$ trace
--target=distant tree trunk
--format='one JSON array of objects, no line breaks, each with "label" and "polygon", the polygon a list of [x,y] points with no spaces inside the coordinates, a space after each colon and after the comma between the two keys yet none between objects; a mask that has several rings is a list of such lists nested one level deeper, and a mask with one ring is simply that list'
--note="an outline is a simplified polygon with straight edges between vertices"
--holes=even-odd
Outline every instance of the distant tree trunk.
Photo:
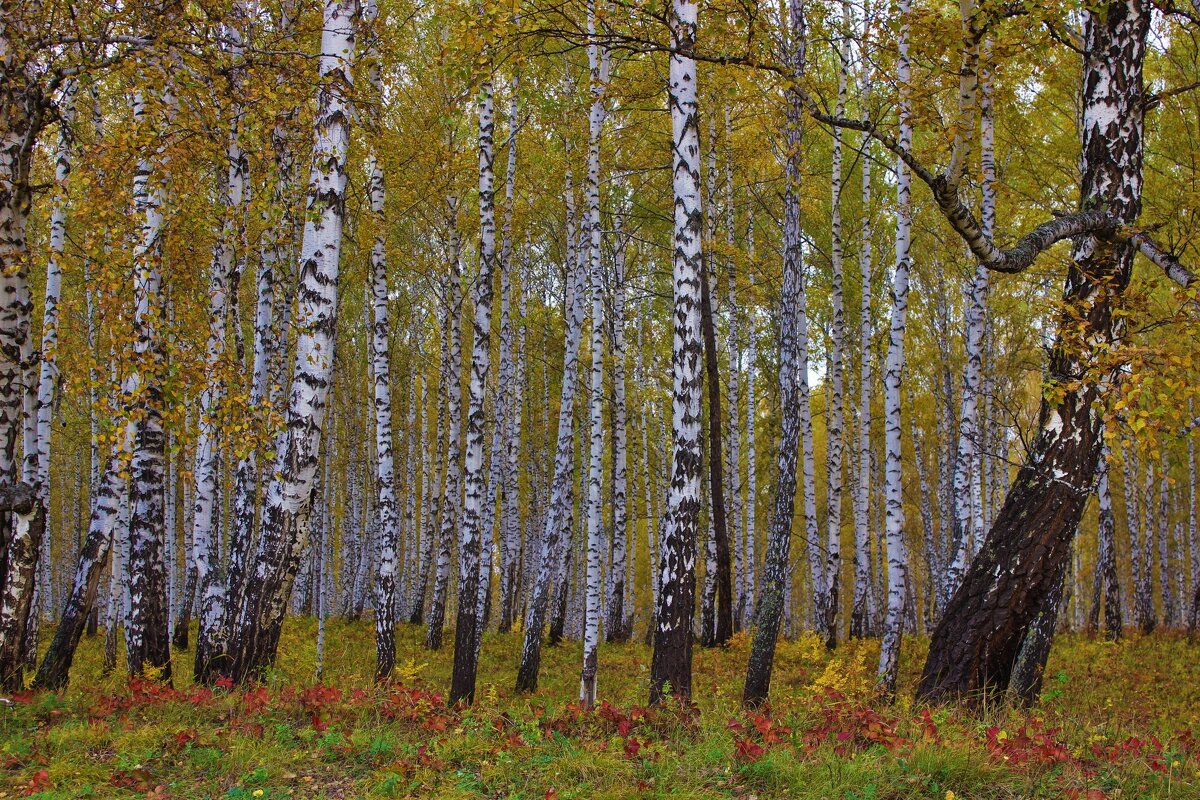
[{"label": "distant tree trunk", "polygon": [[355,0],[326,0],[324,11],[313,163],[300,261],[294,370],[286,417],[286,433],[280,437],[274,477],[267,489],[254,561],[254,577],[236,599],[237,611],[229,645],[228,676],[241,683],[262,671],[274,660],[287,603],[307,538],[307,529],[298,524],[310,506],[312,486],[317,469],[327,397],[333,365],[339,259],[345,208],[346,158],[349,136],[351,69],[358,4]]},{"label": "distant tree trunk", "polygon": [[708,461],[710,516],[715,572],[712,576],[715,584],[714,613],[712,628],[702,630],[701,643],[709,647],[725,645],[733,631],[732,612],[732,583],[730,550],[725,500],[724,479],[723,434],[721,418],[721,381],[716,339],[715,318],[709,269],[702,259],[700,278],[701,324],[704,347],[705,378],[708,406]]},{"label": "distant tree trunk", "polygon": [[588,157],[586,188],[586,229],[591,297],[591,359],[589,405],[590,430],[587,503],[586,590],[580,696],[582,706],[589,710],[595,705],[597,662],[602,595],[601,566],[602,533],[601,526],[601,492],[604,437],[602,408],[604,397],[603,372],[604,349],[603,344],[604,308],[601,248],[602,236],[599,189],[600,181],[600,140],[606,115],[604,101],[609,69],[609,53],[597,44],[596,0],[588,0],[589,61],[591,105],[589,116]]},{"label": "distant tree trunk", "polygon": [[[1188,516],[1188,525],[1190,549],[1190,572],[1192,597],[1188,623],[1189,637],[1194,638],[1197,628],[1200,623],[1200,533],[1197,521],[1197,496],[1199,487],[1195,451],[1195,437],[1188,437],[1188,462],[1189,468],[1188,489],[1189,493]],[[1189,400],[1189,417],[1193,412],[1193,403]]]},{"label": "distant tree trunk", "polygon": [[[1112,308],[1130,280],[1133,249],[1085,236],[1076,243],[1064,293],[1064,311],[1048,369],[1050,389],[1045,393],[1028,459],[998,514],[989,534],[933,634],[917,696],[925,702],[1004,692],[1009,686],[1012,667],[1030,625],[1044,607],[1070,551],[1071,540],[1091,487],[1101,447],[1100,416],[1092,411],[1118,374],[1075,380],[1092,366],[1083,362],[1081,354],[1097,349],[1083,342],[1113,343],[1123,332],[1123,325]],[[1081,104],[1082,167],[1081,208],[1105,208],[1126,223],[1135,220],[1140,210],[1143,117],[1145,105],[1141,75],[1151,11],[1138,0],[1112,0],[1099,10],[1085,12],[1085,49]]]},{"label": "distant tree trunk", "polygon": [[462,409],[461,364],[462,289],[461,284],[461,242],[457,225],[457,198],[450,196],[447,200],[450,243],[450,273],[446,282],[447,307],[443,333],[444,340],[450,343],[443,350],[443,384],[446,391],[447,425],[445,449],[446,473],[437,557],[425,646],[430,650],[441,649],[452,552],[461,514],[461,419]]},{"label": "distant tree trunk", "polygon": [[[904,534],[904,517],[901,464],[902,444],[901,387],[905,362],[904,342],[906,332],[912,219],[911,196],[911,175],[907,164],[898,161],[895,263],[891,293],[891,315],[884,385],[886,547],[888,589],[878,672],[879,685],[883,693],[889,697],[895,694],[899,665],[904,608],[908,591],[908,560]],[[899,139],[900,147],[908,149],[912,142],[911,103],[909,93],[911,70],[909,55],[909,0],[901,0],[898,67],[900,128]]]},{"label": "distant tree trunk", "polygon": [[1135,449],[1131,445],[1121,447],[1123,467],[1122,491],[1124,496],[1130,556],[1133,597],[1133,613],[1136,624],[1144,630],[1148,620],[1152,618],[1152,612],[1148,607],[1149,594],[1143,577],[1142,544],[1142,522],[1139,499],[1140,492],[1137,483],[1139,468]]},{"label": "distant tree trunk", "polygon": [[501,555],[501,612],[499,626],[501,632],[509,631],[513,621],[519,589],[520,523],[519,480],[521,466],[519,458],[523,384],[517,348],[523,346],[523,318],[516,323],[522,329],[520,345],[515,341],[511,316],[514,265],[512,228],[517,157],[517,135],[519,127],[518,76],[513,76],[508,118],[508,153],[505,183],[505,206],[500,249],[501,299],[500,352],[499,383],[506,389],[498,395],[499,402],[497,423],[502,426],[502,451],[492,457],[501,458],[502,508],[500,527]]},{"label": "distant tree trunk", "polygon": [[691,626],[695,597],[695,558],[699,527],[701,460],[700,428],[701,408],[701,285],[703,265],[701,248],[702,222],[700,191],[696,64],[692,54],[696,36],[697,5],[690,0],[673,0],[668,18],[672,48],[669,60],[668,100],[673,128],[674,249],[673,264],[674,322],[672,356],[673,394],[671,482],[667,502],[667,519],[658,566],[661,577],[651,669],[650,701],[654,706],[666,701],[667,693],[690,700],[692,651]]},{"label": "distant tree trunk", "polygon": [[[859,157],[863,171],[862,205],[863,209],[862,236],[858,253],[858,266],[862,288],[860,292],[858,331],[858,484],[854,493],[854,595],[851,603],[850,632],[852,637],[863,638],[871,633],[873,615],[871,607],[871,545],[870,526],[871,464],[871,403],[872,387],[871,354],[872,319],[871,304],[871,178],[870,137],[864,133]],[[868,106],[870,98],[870,71],[864,65],[860,86],[864,107]],[[864,9],[864,35],[869,13]]]},{"label": "distant tree trunk", "polygon": [[609,642],[626,641],[631,634],[634,607],[631,586],[636,575],[636,549],[630,536],[628,514],[627,414],[625,367],[625,252],[628,242],[623,230],[623,207],[614,214],[614,248],[612,316],[609,327],[612,352],[613,377],[612,490],[613,518],[611,540],[611,588],[605,634]]},{"label": "distant tree trunk", "polygon": [[[578,468],[578,484],[568,496],[568,511],[559,545],[559,551],[556,556],[557,574],[555,581],[555,594],[552,603],[552,613],[547,633],[547,645],[556,646],[562,641],[576,584],[572,579],[573,571],[579,573],[576,543],[582,544],[583,536],[576,534],[576,522],[583,528],[585,514],[587,470]],[[582,464],[582,436],[576,444],[578,451],[573,463]],[[575,510],[575,497],[579,500],[579,514]],[[579,269],[582,276],[586,264],[580,263]],[[586,251],[581,243],[581,259]]]},{"label": "distant tree trunk", "polygon": [[567,319],[553,473],[544,530],[540,541],[536,572],[526,613],[524,642],[516,683],[516,691],[531,692],[537,689],[543,633],[555,578],[558,574],[562,540],[567,538],[571,517],[572,474],[574,469],[574,406],[578,383],[578,358],[583,329],[585,276],[577,249],[576,216],[573,185],[569,162],[569,148],[564,199],[566,203],[567,297]]},{"label": "distant tree trunk", "polygon": [[495,116],[493,88],[490,79],[485,79],[480,89],[478,101],[478,129],[480,221],[479,271],[474,286],[473,348],[468,386],[468,409],[464,466],[464,497],[459,556],[459,599],[456,624],[454,665],[449,698],[452,703],[460,701],[473,702],[477,667],[476,651],[477,607],[473,601],[478,595],[482,536],[486,533],[481,529],[485,484],[483,449],[485,421],[484,397],[490,361],[491,321],[494,270],[496,258],[494,190],[494,136]]},{"label": "distant tree trunk", "polygon": [[[744,557],[746,578],[747,616],[754,616],[758,597],[757,590],[757,452],[755,433],[756,429],[757,401],[755,390],[758,351],[757,346],[757,308],[752,305],[748,310],[746,377],[746,395],[747,499],[745,511],[744,533],[746,552]],[[755,255],[753,231],[753,218],[750,219],[747,235],[747,256],[751,266],[750,284],[753,291]]]},{"label": "distant tree trunk", "polygon": [[1174,595],[1171,585],[1171,572],[1169,560],[1169,540],[1170,515],[1169,492],[1169,464],[1166,448],[1161,451],[1160,485],[1159,490],[1159,505],[1157,519],[1157,535],[1159,555],[1160,594],[1163,613],[1163,625],[1169,629],[1179,625]]},{"label": "distant tree trunk", "polygon": [[1097,554],[1092,601],[1088,626],[1089,632],[1094,632],[1098,626],[1101,603],[1105,606],[1105,627],[1107,638],[1112,641],[1119,640],[1122,630],[1121,596],[1117,573],[1114,534],[1115,524],[1109,482],[1108,449],[1105,445],[1098,463],[1097,495],[1099,508]]},{"label": "distant tree trunk", "polygon": [[[842,497],[844,476],[843,457],[845,432],[844,345],[845,339],[843,226],[841,213],[843,144],[843,131],[836,127],[833,132],[831,215],[831,346],[829,360],[829,402],[827,406],[827,463],[825,580],[826,596],[818,603],[825,616],[819,627],[827,633],[827,644],[831,646],[836,643],[838,631],[837,613],[840,599]],[[839,73],[835,115],[844,116],[850,63],[850,27],[852,23],[849,0],[842,0],[842,23],[845,29],[841,32],[838,50]]]},{"label": "distant tree trunk", "polygon": [[736,260],[733,255],[736,249],[734,194],[734,171],[732,147],[732,126],[729,106],[725,105],[724,112],[726,154],[724,160],[724,212],[725,242],[728,252],[724,258],[728,311],[727,350],[729,422],[725,430],[725,471],[728,477],[728,537],[733,557],[733,569],[732,632],[740,631],[745,623],[747,596],[746,589],[744,528],[742,519],[744,511],[741,454],[740,396],[741,348],[739,323],[742,310],[737,306],[736,291]]},{"label": "distant tree trunk", "polygon": [[[428,406],[424,399],[421,404],[422,412],[421,449],[422,457],[422,510],[417,573],[412,584],[412,603],[409,610],[408,623],[415,625],[420,624],[424,618],[425,602],[434,548],[445,498],[444,492],[445,488],[443,466],[445,462],[445,406],[441,400],[447,391],[445,384],[448,343],[447,329],[444,323],[435,400],[436,410],[434,429],[435,442],[431,459],[428,438],[430,432],[425,414]],[[448,317],[448,312],[443,311],[443,318]]]},{"label": "distant tree trunk", "polygon": [[[983,538],[983,531],[974,529],[975,512],[979,496],[977,474],[981,459],[979,406],[983,371],[982,362],[988,288],[988,268],[977,262],[967,298],[965,355],[966,363],[963,379],[961,411],[959,419],[953,477],[953,554],[943,586],[945,599],[957,589],[971,556],[971,541]],[[990,237],[994,220],[994,165],[989,146],[984,146],[984,165],[991,164],[990,179],[985,171],[985,200],[982,221]],[[983,115],[985,133],[991,133],[990,91],[985,91],[987,114]],[[992,202],[985,202],[989,195]]]},{"label": "distant tree trunk", "polygon": [[1136,587],[1140,624],[1144,633],[1151,633],[1157,625],[1156,613],[1153,602],[1154,544],[1155,530],[1154,479],[1155,465],[1148,452],[1144,464],[1145,469],[1144,490],[1140,498],[1143,515],[1139,519],[1139,535],[1140,549],[1139,558],[1141,566],[1140,575],[1141,579]]}]

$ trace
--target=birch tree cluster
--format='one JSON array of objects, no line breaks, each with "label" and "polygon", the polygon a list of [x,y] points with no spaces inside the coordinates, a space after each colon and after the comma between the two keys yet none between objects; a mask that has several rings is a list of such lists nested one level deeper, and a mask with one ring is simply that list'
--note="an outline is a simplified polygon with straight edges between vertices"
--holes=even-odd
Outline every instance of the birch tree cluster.
[{"label": "birch tree cluster", "polygon": [[589,707],[623,676],[605,672],[601,641],[651,645],[650,701],[691,697],[693,648],[751,639],[744,702],[767,701],[776,641],[811,629],[832,649],[850,637],[880,639],[879,691],[892,696],[906,635],[931,638],[917,694],[926,700],[1037,695],[1054,631],[1069,628],[1117,638],[1134,629],[1196,629],[1200,612],[1200,302],[1198,292],[1200,10],[1133,0],[1009,4],[980,0],[790,0],[778,3],[440,0],[234,0],[214,6],[166,0],[88,7],[48,0],[0,8],[0,685],[64,688],[81,638],[105,635],[105,666],[166,681],[186,671],[202,682],[259,680],[277,659],[281,628],[294,616],[318,617],[317,678],[331,615],[375,626],[378,681],[395,675],[397,626],[422,626],[427,649],[453,649],[452,701],[473,701],[480,653],[494,636],[521,637],[514,685],[536,690],[543,648],[581,641],[580,700]]}]

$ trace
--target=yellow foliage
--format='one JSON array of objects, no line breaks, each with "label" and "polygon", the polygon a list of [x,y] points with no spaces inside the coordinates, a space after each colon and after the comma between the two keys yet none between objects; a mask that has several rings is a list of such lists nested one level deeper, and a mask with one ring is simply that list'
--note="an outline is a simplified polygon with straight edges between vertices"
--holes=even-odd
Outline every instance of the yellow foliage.
[{"label": "yellow foliage", "polygon": [[[874,684],[875,674],[867,660],[867,653],[860,642],[852,640],[840,647],[828,661],[824,670],[808,687],[810,692],[817,694],[832,690],[847,696],[852,696],[866,694]],[[821,641],[813,634],[812,638]]]}]

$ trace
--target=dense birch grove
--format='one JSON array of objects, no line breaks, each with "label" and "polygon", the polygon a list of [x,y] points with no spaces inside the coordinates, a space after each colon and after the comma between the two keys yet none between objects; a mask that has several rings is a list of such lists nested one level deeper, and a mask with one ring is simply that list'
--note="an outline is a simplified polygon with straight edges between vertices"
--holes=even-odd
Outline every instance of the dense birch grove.
[{"label": "dense birch grove", "polygon": [[[202,684],[250,684],[269,676],[290,619],[318,617],[315,676],[320,679],[330,616],[374,626],[377,682],[397,675],[397,630],[411,625],[430,651],[453,649],[449,701],[474,703],[481,655],[502,636],[522,644],[509,679],[517,692],[536,692],[546,647],[581,641],[580,704],[591,709],[616,682],[642,681],[651,705],[692,699],[694,650],[749,640],[743,703],[769,702],[777,643],[810,630],[831,650],[851,639],[879,639],[878,694],[939,702],[1036,701],[1056,631],[1113,638],[1200,625],[1200,415],[1199,193],[1200,9],[1134,0],[1030,5],[918,0],[633,3],[364,0],[237,0],[216,6],[159,0],[110,7],[51,0],[0,8],[0,686],[63,689],[83,637],[106,636],[106,668],[162,683],[189,672]],[[653,648],[644,675],[606,670],[604,648],[635,640]],[[924,663],[916,686],[897,684],[902,651]]]}]

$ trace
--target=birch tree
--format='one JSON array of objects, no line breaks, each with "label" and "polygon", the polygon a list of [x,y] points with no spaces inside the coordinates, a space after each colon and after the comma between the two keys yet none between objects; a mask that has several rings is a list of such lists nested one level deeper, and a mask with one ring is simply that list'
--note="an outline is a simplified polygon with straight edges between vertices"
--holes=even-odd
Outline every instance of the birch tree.
[{"label": "birch tree", "polygon": [[464,484],[463,512],[459,551],[459,597],[455,641],[455,655],[450,694],[451,703],[461,700],[473,703],[477,666],[477,604],[473,601],[478,597],[482,537],[491,533],[482,529],[485,483],[484,462],[485,416],[484,401],[490,360],[492,285],[496,255],[494,191],[494,138],[495,114],[493,86],[490,77],[485,77],[478,93],[478,184],[480,215],[479,269],[473,289],[473,344],[468,389],[468,408],[463,476]]},{"label": "birch tree", "polygon": [[[902,633],[902,618],[908,587],[908,564],[904,532],[901,462],[902,432],[901,405],[901,386],[905,358],[904,349],[907,315],[912,219],[910,170],[903,161],[898,161],[895,261],[891,292],[891,316],[886,366],[884,376],[885,475],[887,582],[887,610],[885,615],[878,673],[881,689],[889,696],[895,693]],[[900,124],[899,143],[902,150],[911,147],[912,137],[911,103],[908,89],[912,79],[908,37],[910,6],[908,0],[901,0],[897,76],[900,88],[899,106]]]},{"label": "birch tree", "polygon": [[611,642],[625,641],[630,637],[633,612],[633,578],[636,574],[636,551],[629,529],[628,506],[627,399],[625,360],[626,356],[625,335],[626,250],[629,236],[625,233],[623,218],[628,206],[622,204],[614,211],[613,234],[613,260],[612,311],[608,328],[611,345],[613,396],[612,467],[612,497],[613,515],[611,539],[611,573],[608,614],[605,626],[606,639]]},{"label": "birch tree", "polygon": [[700,306],[702,258],[701,243],[703,216],[700,197],[700,157],[695,60],[694,55],[698,6],[689,0],[673,0],[668,17],[671,45],[669,60],[668,101],[672,122],[672,165],[674,204],[673,258],[672,437],[671,481],[666,504],[666,521],[659,561],[660,581],[651,667],[650,703],[656,705],[666,701],[668,693],[686,699],[691,697],[691,622],[695,599],[695,558],[699,528],[701,457],[700,435],[701,355]]},{"label": "birch tree", "polygon": [[286,432],[281,437],[273,476],[265,495],[258,539],[248,580],[236,600],[237,611],[229,645],[228,676],[239,683],[260,672],[274,658],[287,601],[307,542],[307,527],[299,524],[310,508],[312,489],[317,469],[333,360],[340,253],[345,210],[346,169],[355,31],[359,10],[357,0],[326,0],[324,11],[312,161],[299,266],[298,298],[293,325],[295,332],[295,358],[292,382],[287,401]]},{"label": "birch tree", "polygon": [[441,649],[448,583],[454,540],[461,517],[461,423],[462,404],[461,365],[462,288],[461,279],[461,242],[457,220],[458,199],[451,195],[446,201],[449,238],[448,262],[450,269],[445,282],[446,309],[443,325],[443,343],[442,384],[445,390],[446,416],[447,421],[445,447],[446,472],[437,555],[425,645],[430,650]]},{"label": "birch tree", "polygon": [[586,234],[591,300],[591,357],[589,407],[590,438],[589,446],[587,506],[587,572],[580,698],[584,708],[593,708],[596,697],[597,654],[601,609],[601,555],[602,543],[601,514],[602,464],[604,440],[603,415],[604,304],[601,248],[602,236],[600,213],[600,141],[606,116],[605,95],[610,66],[608,50],[597,43],[597,17],[596,0],[588,0],[588,54],[591,103],[589,117],[586,190]]},{"label": "birch tree", "polygon": [[[390,362],[389,284],[387,270],[384,172],[373,147],[368,157],[368,194],[375,232],[370,258],[371,274],[372,325],[370,343],[373,384],[373,403],[375,430],[376,492],[375,512],[379,547],[378,575],[375,588],[376,664],[375,677],[377,681],[389,678],[395,666],[395,617],[399,551],[398,518],[394,479]],[[363,10],[362,29],[367,41],[363,56],[369,90],[376,103],[382,100],[383,87],[381,58],[377,25],[378,9],[374,0],[366,0]]]},{"label": "birch tree", "polygon": [[[574,407],[578,381],[578,359],[584,319],[584,276],[577,249],[576,214],[572,176],[568,165],[564,195],[566,207],[566,230],[567,319],[553,473],[544,530],[539,545],[538,566],[527,608],[523,648],[516,681],[516,691],[529,692],[536,690],[540,665],[543,630],[552,592],[552,576],[558,573],[561,542],[571,523],[572,474],[574,467]],[[568,163],[572,152],[567,148]]]},{"label": "birch tree", "polygon": [[[224,649],[222,621],[225,615],[226,585],[222,554],[215,538],[214,516],[220,503],[218,479],[219,413],[225,388],[225,355],[230,293],[234,291],[235,264],[244,234],[242,223],[248,173],[248,157],[241,147],[240,134],[242,109],[236,100],[230,111],[230,129],[226,148],[227,172],[222,194],[219,229],[209,274],[209,322],[205,364],[206,382],[200,396],[200,412],[194,472],[195,478],[191,560],[195,564],[200,601],[199,628],[196,648],[195,675],[198,680],[207,681],[213,678]],[[242,35],[236,27],[230,26],[223,32],[231,63],[231,81],[234,93],[241,90],[243,49]],[[246,535],[250,532],[237,530],[233,536]]]},{"label": "birch tree", "polygon": [[150,86],[145,85],[134,94],[133,119],[154,150],[139,159],[134,175],[133,197],[141,231],[134,250],[133,295],[134,373],[131,380],[131,410],[135,428],[130,470],[130,579],[130,611],[127,630],[127,658],[130,674],[140,675],[149,667],[169,682],[171,668],[163,546],[165,537],[163,500],[165,443],[163,381],[166,366],[162,340],[163,312],[162,282],[165,209],[167,203],[165,143],[159,141],[172,121],[176,100],[168,83],[152,101]]},{"label": "birch tree", "polygon": [[[802,0],[791,0],[788,6],[787,66],[792,80],[785,92],[786,106],[784,137],[787,158],[785,164],[783,281],[780,299],[779,392],[781,414],[779,439],[776,446],[776,483],[772,504],[761,583],[754,618],[754,632],[743,695],[744,704],[757,707],[768,699],[776,645],[785,609],[792,521],[795,509],[798,452],[805,423],[804,413],[807,397],[807,324],[804,297],[804,270],[800,223],[800,151],[803,117],[802,99],[798,93],[798,82],[806,71],[807,29]],[[753,442],[753,430],[747,435]]]},{"label": "birch tree", "polygon": [[[1094,226],[1079,232],[1064,292],[1064,312],[1051,354],[1048,375],[1052,385],[1042,400],[1031,450],[987,537],[934,632],[918,692],[922,699],[937,700],[970,692],[1006,690],[1011,669],[1028,626],[1045,605],[1069,546],[1100,455],[1099,415],[1093,413],[1093,404],[1113,375],[1065,385],[1064,376],[1079,375],[1092,351],[1082,342],[1111,342],[1122,333],[1123,323],[1113,313],[1114,304],[1130,279],[1134,248],[1154,252],[1142,239],[1119,243],[1106,238],[1104,225],[1136,221],[1141,205],[1142,132],[1144,119],[1143,68],[1150,9],[1136,0],[1112,0],[1101,9],[1085,11],[1081,126],[1082,162],[1079,213],[1044,224],[1041,229],[1055,238],[1070,224]],[[1006,259],[1020,260],[1012,250],[1000,254],[988,238],[974,232],[970,213],[953,215],[973,252],[992,268]],[[947,207],[961,202],[946,195],[938,203]],[[1035,244],[1027,256],[1030,260],[1040,251]],[[1103,216],[1099,223],[1088,214]]]}]

